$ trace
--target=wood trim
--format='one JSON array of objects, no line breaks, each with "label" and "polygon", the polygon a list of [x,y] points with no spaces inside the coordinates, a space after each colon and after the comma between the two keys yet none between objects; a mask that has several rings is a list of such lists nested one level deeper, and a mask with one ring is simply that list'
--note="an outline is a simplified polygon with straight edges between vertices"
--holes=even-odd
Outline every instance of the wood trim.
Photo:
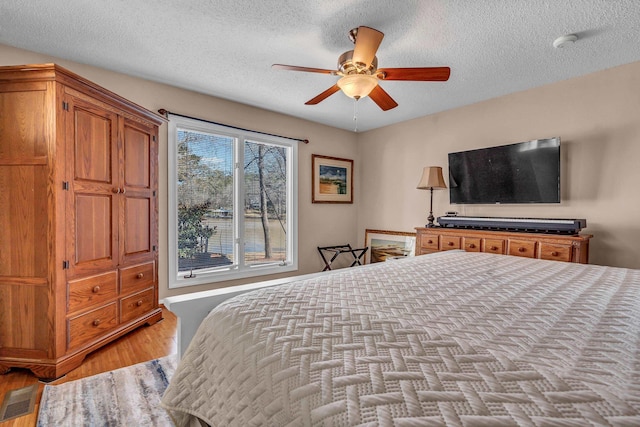
[{"label": "wood trim", "polygon": [[69,70],[54,63],[47,63],[45,64],[33,64],[14,66],[4,66],[0,67],[0,83],[10,82],[13,83],[19,82],[58,81],[77,90],[88,93],[92,96],[106,100],[112,104],[114,103],[119,105],[121,110],[125,110],[134,116],[143,116],[152,123],[158,126],[168,121],[166,118],[124,98],[76,74]]}]

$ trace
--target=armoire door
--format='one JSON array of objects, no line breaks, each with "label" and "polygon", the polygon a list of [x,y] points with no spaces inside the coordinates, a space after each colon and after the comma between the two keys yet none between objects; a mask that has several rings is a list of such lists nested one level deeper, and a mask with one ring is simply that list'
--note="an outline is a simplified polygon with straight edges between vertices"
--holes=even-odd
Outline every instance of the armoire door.
[{"label": "armoire door", "polygon": [[121,214],[119,245],[120,264],[125,265],[154,260],[157,242],[157,175],[157,128],[146,125],[123,117],[122,138],[122,181]]},{"label": "armoire door", "polygon": [[118,116],[115,112],[106,110],[89,98],[78,98],[67,95],[66,127],[68,176],[70,181],[67,186],[69,193],[67,211],[72,214],[68,216],[67,242],[69,253],[68,278],[94,273],[116,268],[118,261],[118,197],[122,191],[118,175]]}]

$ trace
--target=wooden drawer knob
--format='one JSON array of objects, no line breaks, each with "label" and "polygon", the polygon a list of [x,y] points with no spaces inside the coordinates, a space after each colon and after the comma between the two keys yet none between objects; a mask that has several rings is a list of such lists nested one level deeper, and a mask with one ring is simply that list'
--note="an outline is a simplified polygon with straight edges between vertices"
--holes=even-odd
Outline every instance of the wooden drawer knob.
[{"label": "wooden drawer knob", "polygon": [[451,242],[446,243],[449,245],[447,246],[454,246],[454,244],[455,243]]},{"label": "wooden drawer knob", "polygon": [[475,244],[472,243],[467,246],[472,249],[476,247]]},{"label": "wooden drawer knob", "polygon": [[518,251],[522,253],[526,251],[526,248],[522,247],[521,247],[517,249],[519,250]]},{"label": "wooden drawer knob", "polygon": [[138,300],[136,304],[136,306],[140,307],[143,303],[143,302],[142,300]]},{"label": "wooden drawer knob", "polygon": [[94,327],[96,327],[100,325],[101,321],[100,319],[95,319],[92,323]]},{"label": "wooden drawer knob", "polygon": [[428,244],[432,244],[433,242],[430,238],[427,242]]},{"label": "wooden drawer knob", "polygon": [[141,271],[141,273],[138,273],[136,277],[139,279],[141,279],[145,276],[144,275]]},{"label": "wooden drawer knob", "polygon": [[554,256],[554,257],[559,255],[558,252],[554,251],[550,253],[552,254],[550,255]]},{"label": "wooden drawer knob", "polygon": [[100,290],[101,289],[99,285],[97,285],[93,287],[92,292],[94,293],[98,293]]},{"label": "wooden drawer knob", "polygon": [[494,251],[499,249],[495,246],[491,246],[490,249],[490,250]]}]

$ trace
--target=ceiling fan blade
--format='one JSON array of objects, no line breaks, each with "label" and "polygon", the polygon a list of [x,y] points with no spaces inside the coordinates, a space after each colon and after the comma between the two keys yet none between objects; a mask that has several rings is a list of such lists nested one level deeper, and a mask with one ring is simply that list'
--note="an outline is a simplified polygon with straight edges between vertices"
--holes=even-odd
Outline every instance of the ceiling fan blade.
[{"label": "ceiling fan blade", "polygon": [[337,84],[336,84],[331,87],[315,97],[305,103],[305,105],[316,105],[336,92],[340,90],[340,89]]},{"label": "ceiling fan blade", "polygon": [[386,111],[394,108],[399,105],[393,100],[389,94],[380,87],[380,85],[377,85],[368,96],[384,111]]},{"label": "ceiling fan blade", "polygon": [[365,68],[368,68],[371,64],[374,58],[378,48],[384,36],[382,32],[376,30],[365,26],[360,26],[357,31],[355,47],[352,59],[354,63],[360,63],[365,64]]},{"label": "ceiling fan blade", "polygon": [[383,80],[394,80],[417,81],[448,81],[450,74],[450,67],[422,67],[420,68],[384,68],[378,69],[378,77]]},{"label": "ceiling fan blade", "polygon": [[276,69],[280,69],[294,71],[310,72],[326,74],[334,74],[337,73],[333,70],[321,69],[317,68],[305,67],[294,66],[281,64],[272,64],[272,68]]}]

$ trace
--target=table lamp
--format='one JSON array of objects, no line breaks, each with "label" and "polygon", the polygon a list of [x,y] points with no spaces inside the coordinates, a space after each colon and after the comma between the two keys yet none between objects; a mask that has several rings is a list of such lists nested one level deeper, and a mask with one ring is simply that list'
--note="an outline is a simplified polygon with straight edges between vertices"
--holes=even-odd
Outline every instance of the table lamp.
[{"label": "table lamp", "polygon": [[433,189],[446,189],[447,187],[444,180],[441,167],[435,166],[431,166],[427,167],[424,167],[422,176],[416,189],[426,189],[430,190],[430,212],[428,218],[428,223],[425,227],[434,227],[434,219],[432,205],[433,207]]}]

